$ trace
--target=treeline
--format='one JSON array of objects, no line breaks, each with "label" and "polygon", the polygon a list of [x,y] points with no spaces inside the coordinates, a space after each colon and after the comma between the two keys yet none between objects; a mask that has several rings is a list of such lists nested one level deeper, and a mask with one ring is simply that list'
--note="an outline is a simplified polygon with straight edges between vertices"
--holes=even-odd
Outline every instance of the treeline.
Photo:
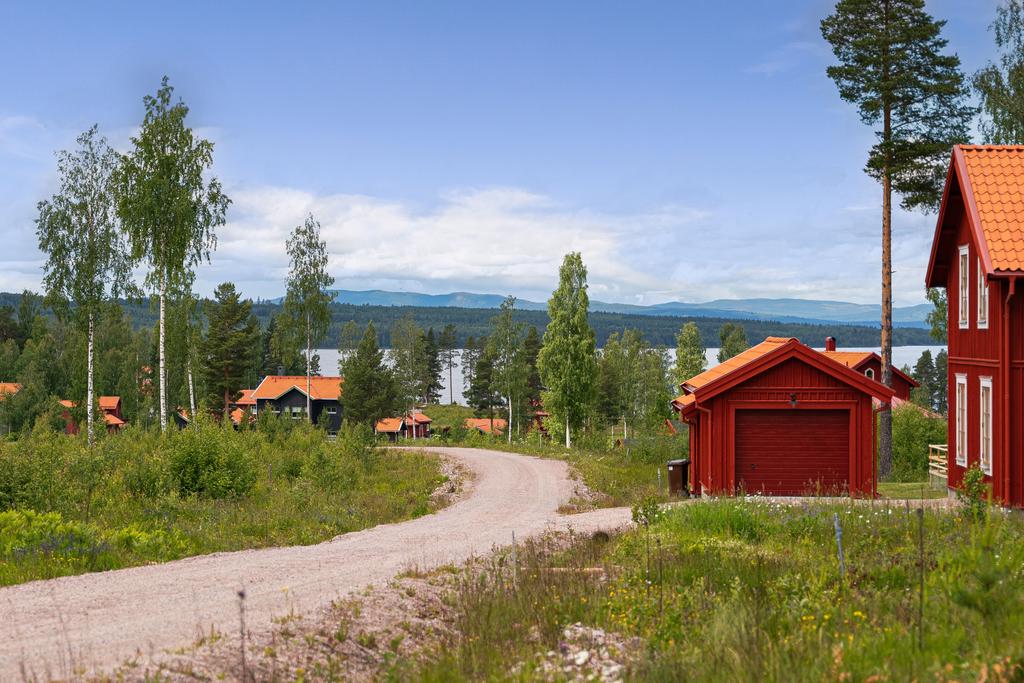
[{"label": "treeline", "polygon": [[[595,332],[597,344],[603,347],[613,333],[621,334],[626,329],[639,330],[651,345],[673,347],[680,328],[689,321],[696,324],[704,344],[709,347],[718,347],[720,327],[730,323],[742,324],[750,340],[759,341],[769,336],[792,336],[813,346],[822,346],[826,337],[834,335],[842,346],[873,347],[879,344],[878,328],[837,324],[825,325],[702,317],[652,316],[598,312],[589,312],[588,319]],[[351,320],[362,328],[372,321],[378,332],[378,343],[384,348],[391,348],[390,329],[396,321],[409,316],[420,328],[440,330],[451,324],[457,331],[456,347],[465,347],[468,338],[487,337],[495,309],[447,307],[373,306],[332,303],[329,307],[331,319],[322,343],[333,348],[340,343],[342,326]],[[155,327],[159,310],[147,301],[131,302],[121,300],[120,304],[125,310],[134,328]],[[927,330],[918,328],[895,328],[894,345],[931,345],[936,343]],[[523,310],[516,309],[513,314],[516,321],[528,327],[533,326],[541,333],[547,328],[548,316],[545,311]],[[257,300],[252,303],[252,312],[264,327],[283,309],[281,304]],[[21,294],[0,293],[0,305],[17,309]]]}]

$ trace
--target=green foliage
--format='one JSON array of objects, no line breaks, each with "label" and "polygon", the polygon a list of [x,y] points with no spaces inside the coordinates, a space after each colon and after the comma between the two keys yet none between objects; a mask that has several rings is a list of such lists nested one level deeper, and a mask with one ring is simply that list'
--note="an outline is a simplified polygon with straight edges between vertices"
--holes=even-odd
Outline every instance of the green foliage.
[{"label": "green foliage", "polygon": [[632,430],[649,431],[669,416],[669,403],[672,397],[668,376],[669,362],[665,349],[652,349],[637,330],[625,330],[620,338],[618,334],[613,334],[600,353],[598,365],[597,408],[606,422],[619,424],[626,432],[625,436],[629,436]]},{"label": "green foliage", "polygon": [[926,292],[927,299],[933,304],[933,310],[928,313],[926,317],[926,321],[929,326],[931,335],[934,340],[941,343],[946,343],[947,339],[948,309],[948,305],[946,292],[944,288],[929,288]]},{"label": "green foliage", "polygon": [[230,428],[218,429],[211,427],[188,428],[173,436],[170,442],[170,474],[179,496],[198,495],[218,499],[244,496],[252,490],[256,479],[255,466],[251,454],[247,452],[239,435]]},{"label": "green foliage", "polygon": [[342,367],[344,381],[342,394],[343,414],[346,422],[367,424],[372,427],[378,420],[395,414],[404,409],[393,371],[384,361],[384,355],[377,345],[377,335],[373,324],[369,323],[355,352]]},{"label": "green foliage", "polygon": [[579,429],[590,411],[595,399],[596,367],[596,349],[595,334],[588,321],[589,298],[587,292],[587,271],[579,252],[573,252],[565,256],[559,271],[559,284],[548,303],[549,323],[544,333],[543,344],[538,356],[538,368],[542,383],[546,388],[542,395],[543,404],[552,417],[551,423],[563,426],[566,446],[571,445],[571,431]]},{"label": "green foliage", "polygon": [[208,322],[206,334],[203,342],[202,371],[205,381],[208,405],[220,411],[225,419],[229,415],[231,403],[238,397],[251,373],[252,355],[248,352],[257,341],[258,324],[251,315],[251,301],[242,301],[233,283],[227,282],[217,286],[214,300],[204,306]]},{"label": "green foliage", "polygon": [[676,361],[673,370],[673,378],[676,384],[680,384],[704,371],[707,366],[706,349],[702,340],[700,330],[692,320],[681,327],[676,340]]},{"label": "green foliage", "polygon": [[0,442],[0,585],[41,578],[123,567],[224,550],[320,542],[346,532],[431,512],[430,494],[443,482],[436,457],[414,452],[388,452],[385,457],[374,448],[368,428],[344,428],[335,441],[303,421],[270,436],[253,431],[233,432],[208,423],[167,435],[131,428],[118,435],[103,435],[90,450],[82,438],[65,436],[42,428],[11,442]]},{"label": "green foliage", "polygon": [[985,475],[978,466],[974,465],[965,470],[960,487],[957,491],[957,498],[961,502],[963,515],[969,519],[976,521],[980,520],[987,515],[991,491],[985,481]]},{"label": "green foliage", "polygon": [[922,481],[928,477],[928,448],[930,444],[945,443],[947,434],[947,425],[944,419],[926,416],[920,409],[913,405],[904,405],[893,409],[893,467],[890,479],[894,481]]},{"label": "green foliage", "polygon": [[[564,642],[563,629],[573,622],[602,629],[619,642],[639,641],[617,659],[626,663],[630,681],[725,681],[1018,680],[1024,673],[1024,658],[1019,635],[1024,627],[1024,584],[1020,571],[1024,557],[1024,524],[1017,518],[992,519],[988,526],[966,525],[950,513],[925,511],[923,557],[918,554],[918,515],[902,509],[817,503],[795,506],[736,500],[718,500],[670,507],[648,528],[636,529],[612,538],[575,535],[566,546],[564,539],[531,541],[517,547],[518,579],[513,586],[508,551],[488,563],[469,566],[454,590],[454,609],[459,638],[415,662],[397,662],[395,678],[406,680],[504,680],[513,666],[523,679],[541,678],[542,664]],[[835,552],[834,513],[842,524],[848,581],[840,583]],[[923,643],[918,649],[916,620],[919,561],[924,566]]]},{"label": "green foliage", "polygon": [[974,74],[972,81],[973,87],[981,102],[982,118],[980,128],[986,142],[996,144],[1024,144],[1024,4],[1019,0],[1006,0],[996,6],[996,17],[991,26],[999,56],[997,62],[990,61]]},{"label": "green foliage", "polygon": [[717,358],[720,363],[725,361],[742,352],[749,348],[749,344],[744,326],[739,323],[728,322],[722,325],[719,331],[719,350]]}]

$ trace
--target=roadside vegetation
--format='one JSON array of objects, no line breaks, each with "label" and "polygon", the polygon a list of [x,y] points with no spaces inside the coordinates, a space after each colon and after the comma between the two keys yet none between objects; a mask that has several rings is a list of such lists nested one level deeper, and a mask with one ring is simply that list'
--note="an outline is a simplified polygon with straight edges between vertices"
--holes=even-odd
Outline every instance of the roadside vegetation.
[{"label": "roadside vegetation", "polygon": [[422,453],[379,450],[367,429],[347,428],[334,441],[315,428],[272,420],[266,431],[237,431],[207,424],[162,436],[153,431],[131,430],[99,438],[91,449],[84,439],[54,433],[43,426],[18,440],[0,443],[0,585],[176,559],[210,552],[320,542],[346,532],[433,512],[432,492],[445,481],[436,457]]},{"label": "roadside vegetation", "polygon": [[[1024,651],[1019,636],[1024,628],[1024,522],[981,506],[966,505],[962,516],[949,512],[918,511],[880,504],[783,506],[748,500],[719,500],[673,507],[661,513],[651,506],[636,507],[637,529],[610,539],[605,535],[521,544],[514,559],[508,550],[479,566],[470,566],[453,592],[456,637],[426,657],[425,663],[398,662],[392,672],[393,678],[427,680],[559,679],[580,671],[586,677],[591,655],[564,656],[565,629],[575,624],[598,629],[621,647],[613,655],[631,680],[755,681],[1020,680],[1024,673]],[[842,529],[845,571],[841,571],[836,544],[835,519]]]}]

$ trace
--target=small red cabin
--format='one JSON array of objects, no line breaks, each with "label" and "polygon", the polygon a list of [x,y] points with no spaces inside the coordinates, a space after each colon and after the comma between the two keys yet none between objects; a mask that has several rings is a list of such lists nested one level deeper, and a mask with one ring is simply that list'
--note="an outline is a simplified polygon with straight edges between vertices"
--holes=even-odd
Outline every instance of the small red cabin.
[{"label": "small red cabin", "polygon": [[890,401],[894,391],[793,338],[771,338],[682,383],[684,394],[673,401],[673,406],[690,426],[691,488],[694,493],[733,494],[742,492],[780,495],[835,494],[874,496],[877,487],[874,460],[875,437],[873,399]]},{"label": "small red cabin", "polygon": [[[823,353],[828,357],[872,379],[881,381],[881,359],[878,354],[870,351],[842,351],[836,349],[836,339],[828,336]],[[918,382],[894,366],[892,372],[892,386],[895,398],[905,401],[910,399],[911,390],[919,386]]]},{"label": "small red cabin", "polygon": [[948,487],[958,488],[968,466],[979,466],[991,487],[994,499],[1008,506],[1024,507],[1024,303],[1018,288],[1024,275],[1024,146],[955,146],[953,152],[936,227],[925,285],[946,290],[948,302]]}]

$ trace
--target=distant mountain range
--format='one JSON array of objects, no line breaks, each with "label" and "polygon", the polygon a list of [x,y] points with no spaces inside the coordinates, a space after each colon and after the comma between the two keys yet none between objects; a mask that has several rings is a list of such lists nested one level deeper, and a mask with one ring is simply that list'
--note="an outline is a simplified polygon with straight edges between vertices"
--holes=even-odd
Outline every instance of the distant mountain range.
[{"label": "distant mountain range", "polygon": [[[765,320],[800,323],[878,326],[881,315],[881,305],[822,300],[785,298],[781,299],[757,298],[753,299],[721,299],[700,303],[670,302],[648,306],[591,301],[591,310],[597,312],[620,313],[637,315]],[[444,294],[426,294],[377,290],[358,291],[350,290],[332,290],[336,302],[357,305],[476,308],[498,308],[504,299],[502,295],[459,292]],[[893,311],[894,326],[926,328],[925,318],[932,308],[929,303],[906,307],[895,307]],[[517,299],[517,307],[526,310],[546,310],[546,303]]]}]

